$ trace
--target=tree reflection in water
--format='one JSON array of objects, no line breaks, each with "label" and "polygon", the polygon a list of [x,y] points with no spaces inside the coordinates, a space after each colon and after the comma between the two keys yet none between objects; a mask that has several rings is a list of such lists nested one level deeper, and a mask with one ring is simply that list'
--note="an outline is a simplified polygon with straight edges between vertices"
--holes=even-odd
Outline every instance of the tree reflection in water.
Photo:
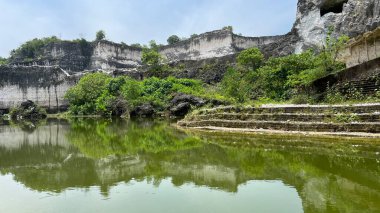
[{"label": "tree reflection in water", "polygon": [[379,162],[380,142],[372,140],[368,143],[360,139],[317,138],[290,136],[250,135],[232,135],[217,133],[185,133],[171,126],[169,122],[142,120],[133,121],[119,120],[77,119],[68,122],[51,120],[32,132],[25,132],[17,128],[4,125],[0,127],[0,137],[8,142],[0,142],[0,170],[2,174],[12,173],[15,180],[34,190],[60,193],[69,188],[88,188],[99,185],[103,196],[109,196],[111,187],[121,182],[149,180],[158,187],[162,180],[170,178],[173,185],[178,186],[188,183],[233,193],[238,193],[238,187],[252,180],[279,180],[286,184],[295,188],[302,199],[304,212],[353,212],[359,209],[363,212],[374,212],[380,209],[380,166]]}]

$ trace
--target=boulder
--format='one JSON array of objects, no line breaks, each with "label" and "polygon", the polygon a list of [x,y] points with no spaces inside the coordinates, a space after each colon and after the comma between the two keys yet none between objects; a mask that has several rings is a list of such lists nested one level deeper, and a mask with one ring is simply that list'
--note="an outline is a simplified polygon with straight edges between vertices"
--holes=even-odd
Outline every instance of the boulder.
[{"label": "boulder", "polygon": [[187,102],[181,102],[183,103],[179,103],[179,104],[174,106],[170,108],[170,114],[174,116],[184,116],[189,112],[191,108],[191,104]]},{"label": "boulder", "polygon": [[20,106],[22,109],[26,109],[34,107],[36,107],[35,103],[33,101],[29,100],[25,101],[20,104]]},{"label": "boulder", "polygon": [[46,111],[40,107],[36,105],[33,101],[29,100],[22,102],[19,107],[15,108],[12,111],[11,109],[10,115],[13,120],[36,120],[43,119],[47,117]]},{"label": "boulder", "polygon": [[181,103],[187,102],[188,103],[195,106],[199,107],[205,105],[207,101],[204,100],[204,99],[196,97],[196,96],[180,93],[179,93],[175,95],[171,102],[171,106],[175,106]]},{"label": "boulder", "polygon": [[155,113],[154,107],[150,104],[144,104],[139,106],[138,106],[131,112],[131,116],[136,117],[152,117]]},{"label": "boulder", "polygon": [[183,116],[187,114],[190,110],[192,105],[193,106],[198,107],[204,106],[207,102],[207,101],[201,98],[195,97],[196,96],[180,93],[179,93],[175,95],[170,104],[169,111],[170,111],[170,115],[175,116]]}]

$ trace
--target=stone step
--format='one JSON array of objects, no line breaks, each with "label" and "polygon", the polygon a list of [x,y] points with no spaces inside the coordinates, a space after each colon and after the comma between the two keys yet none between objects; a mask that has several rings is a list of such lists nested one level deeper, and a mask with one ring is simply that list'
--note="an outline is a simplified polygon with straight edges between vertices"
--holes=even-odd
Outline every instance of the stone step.
[{"label": "stone step", "polygon": [[274,114],[277,113],[323,113],[327,114],[340,113],[380,113],[380,103],[375,103],[371,104],[346,105],[265,105],[261,107],[239,107],[233,106],[219,107],[211,109],[204,109],[197,112],[196,114],[201,114],[199,115],[205,114],[207,115],[211,113],[245,113],[249,114],[270,113]]},{"label": "stone step", "polygon": [[274,114],[266,113],[256,114],[234,113],[214,113],[216,112],[205,115],[199,115],[191,116],[187,117],[187,120],[208,120],[212,119],[227,120],[231,120],[254,121],[254,120],[261,121],[290,121],[313,122],[335,122],[339,123],[344,122],[354,122],[352,121],[361,122],[380,122],[380,113],[372,113],[350,114],[313,114],[309,113],[307,114],[303,113],[299,114],[295,113],[282,113]]},{"label": "stone step", "polygon": [[284,131],[319,132],[347,132],[380,133],[380,122],[368,122],[346,123],[336,123],[314,122],[294,122],[272,121],[252,121],[230,120],[220,120],[216,119],[214,120],[188,121],[179,121],[177,125],[184,127],[221,127],[228,128],[251,129],[281,130]]}]

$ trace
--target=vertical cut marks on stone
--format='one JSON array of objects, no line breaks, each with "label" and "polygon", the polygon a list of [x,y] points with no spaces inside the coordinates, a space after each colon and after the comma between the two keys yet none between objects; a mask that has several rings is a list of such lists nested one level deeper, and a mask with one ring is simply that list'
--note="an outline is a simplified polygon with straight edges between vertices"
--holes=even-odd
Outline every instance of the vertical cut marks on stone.
[{"label": "vertical cut marks on stone", "polygon": [[344,4],[348,2],[348,0],[323,0],[320,9],[321,16],[323,16],[328,13],[332,12],[333,13],[341,13],[343,12],[343,8]]}]

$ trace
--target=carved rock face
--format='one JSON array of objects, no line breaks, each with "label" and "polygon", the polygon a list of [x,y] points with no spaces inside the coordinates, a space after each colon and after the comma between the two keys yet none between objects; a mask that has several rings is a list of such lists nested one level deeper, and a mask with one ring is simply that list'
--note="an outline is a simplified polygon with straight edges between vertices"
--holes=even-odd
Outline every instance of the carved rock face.
[{"label": "carved rock face", "polygon": [[294,27],[295,31],[298,33],[299,39],[296,45],[296,52],[301,52],[311,47],[320,46],[324,40],[328,29],[331,25],[335,29],[334,33],[337,35],[347,35],[351,37],[354,37],[376,28],[380,26],[380,0],[300,0],[298,3],[297,18]]}]

